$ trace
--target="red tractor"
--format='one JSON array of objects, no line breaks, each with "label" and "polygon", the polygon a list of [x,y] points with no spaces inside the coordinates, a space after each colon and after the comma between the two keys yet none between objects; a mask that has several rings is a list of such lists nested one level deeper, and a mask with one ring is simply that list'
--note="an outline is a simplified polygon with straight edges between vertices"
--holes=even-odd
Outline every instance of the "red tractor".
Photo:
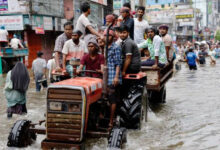
[{"label": "red tractor", "polygon": [[45,129],[39,129],[35,128],[35,124],[27,120],[20,120],[16,122],[12,128],[8,138],[8,146],[23,147],[30,145],[36,138],[36,134],[47,134],[41,145],[42,149],[65,148],[85,149],[84,147],[85,139],[89,137],[108,137],[108,148],[121,148],[126,141],[126,129],[139,129],[141,126],[141,121],[145,119],[147,110],[146,74],[141,72],[137,74],[129,74],[125,76],[121,91],[121,102],[117,108],[116,115],[113,128],[109,131],[108,128],[110,113],[110,105],[107,99],[103,97],[103,84],[102,79],[87,77],[77,77],[61,81],[50,85],[48,89],[47,96],[46,120],[40,121],[39,125],[45,122]]}]

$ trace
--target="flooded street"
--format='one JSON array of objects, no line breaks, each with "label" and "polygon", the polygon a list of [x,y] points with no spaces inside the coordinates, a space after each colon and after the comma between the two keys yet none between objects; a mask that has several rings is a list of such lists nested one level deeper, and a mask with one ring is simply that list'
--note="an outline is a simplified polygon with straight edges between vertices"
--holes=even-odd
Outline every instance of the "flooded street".
[{"label": "flooded street", "polygon": [[[128,140],[124,149],[129,150],[205,150],[219,150],[220,136],[220,94],[219,90],[220,84],[220,61],[218,60],[216,66],[210,66],[208,60],[206,66],[202,67],[198,67],[198,71],[189,71],[185,64],[182,64],[182,70],[177,73],[168,83],[166,87],[167,89],[167,103],[158,107],[149,113],[148,122],[144,124],[142,130],[138,131],[128,131]],[[27,104],[28,114],[23,116],[13,115],[12,119],[8,120],[6,114],[6,101],[3,94],[4,80],[4,76],[0,78],[0,91],[1,95],[0,110],[0,149],[7,149],[7,140],[10,129],[15,121],[21,119],[28,119],[34,121],[42,120],[44,118],[46,99],[46,90],[39,93],[35,93],[35,86],[32,78],[30,89],[28,91]],[[86,149],[97,150],[101,150],[106,149],[107,139],[94,140],[94,139],[88,142]],[[44,136],[38,136],[36,143],[26,149],[40,149],[40,143]]]}]

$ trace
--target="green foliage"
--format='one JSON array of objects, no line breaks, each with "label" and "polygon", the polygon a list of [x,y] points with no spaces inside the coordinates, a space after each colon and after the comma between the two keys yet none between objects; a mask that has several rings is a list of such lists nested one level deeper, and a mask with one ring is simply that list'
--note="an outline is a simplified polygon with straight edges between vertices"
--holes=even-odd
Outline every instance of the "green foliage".
[{"label": "green foliage", "polygon": [[215,37],[215,41],[216,40],[220,41],[220,30],[217,30]]}]

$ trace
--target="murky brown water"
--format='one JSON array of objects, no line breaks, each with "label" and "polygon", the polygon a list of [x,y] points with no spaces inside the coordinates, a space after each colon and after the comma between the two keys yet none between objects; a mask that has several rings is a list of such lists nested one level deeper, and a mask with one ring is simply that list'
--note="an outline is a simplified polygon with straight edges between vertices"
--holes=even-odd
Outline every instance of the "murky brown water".
[{"label": "murky brown water", "polygon": [[[182,70],[175,75],[167,84],[167,103],[150,112],[148,121],[140,131],[128,131],[128,141],[124,149],[129,150],[208,150],[219,150],[220,136],[220,61],[218,61],[216,66],[214,67],[208,64],[203,67],[198,67],[198,71],[190,71],[182,64]],[[8,149],[6,145],[9,129],[17,119],[29,119],[35,121],[42,119],[45,111],[45,91],[37,94],[35,92],[34,84],[33,80],[30,88],[28,92],[28,103],[27,101],[28,114],[24,116],[20,116],[14,115],[12,119],[8,120],[6,116],[6,101],[3,95],[4,78],[0,78],[0,90],[1,95],[0,106],[0,149]],[[96,140],[88,140],[87,149],[98,150],[106,149],[107,140],[103,138]],[[44,136],[38,136],[37,142],[33,145],[26,149],[40,149],[40,143]]]}]

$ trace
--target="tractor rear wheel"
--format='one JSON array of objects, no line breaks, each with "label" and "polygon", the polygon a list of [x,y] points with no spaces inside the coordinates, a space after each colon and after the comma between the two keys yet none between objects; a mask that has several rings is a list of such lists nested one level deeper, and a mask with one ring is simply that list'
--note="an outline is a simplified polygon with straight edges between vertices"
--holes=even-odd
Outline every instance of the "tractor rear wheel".
[{"label": "tractor rear wheel", "polygon": [[[142,103],[145,101],[147,101],[147,96],[144,96],[145,86],[139,85],[134,85],[129,89],[127,97],[123,99],[122,106],[121,104],[120,111],[120,125],[129,129],[140,129],[142,119],[145,118],[146,110],[146,103]],[[144,107],[142,106],[145,105]]]},{"label": "tractor rear wheel", "polygon": [[25,120],[18,120],[13,126],[9,134],[7,146],[12,147],[25,147],[32,144],[32,142],[36,140],[36,133],[32,132],[30,129],[30,125],[31,121]]},{"label": "tractor rear wheel", "polygon": [[108,140],[108,148],[109,150],[114,149],[122,149],[123,145],[123,144],[127,142],[126,131],[126,129],[125,128],[115,127],[111,130]]}]

